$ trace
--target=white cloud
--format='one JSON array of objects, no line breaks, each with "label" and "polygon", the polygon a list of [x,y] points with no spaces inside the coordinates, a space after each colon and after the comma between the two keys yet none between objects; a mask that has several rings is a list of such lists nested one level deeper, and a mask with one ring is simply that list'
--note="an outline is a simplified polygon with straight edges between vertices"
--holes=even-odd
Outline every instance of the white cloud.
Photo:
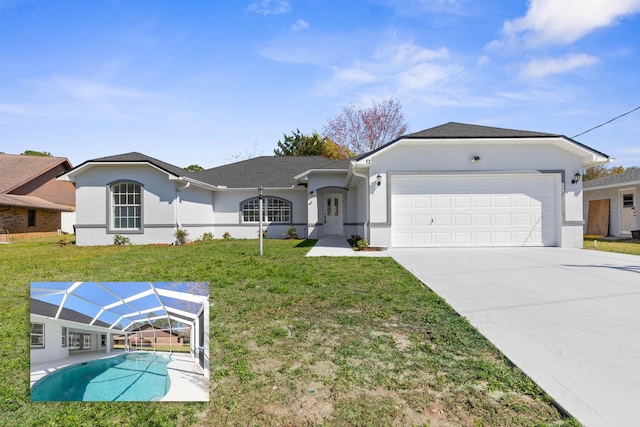
[{"label": "white cloud", "polygon": [[600,61],[597,57],[585,54],[570,54],[560,58],[550,58],[534,59],[524,66],[520,73],[520,77],[531,79],[543,77],[552,74],[557,74],[569,72],[579,68],[591,66],[596,64]]},{"label": "white cloud", "polygon": [[412,43],[403,43],[381,46],[370,59],[354,61],[338,67],[333,80],[339,84],[345,84],[383,82],[391,85],[401,90],[409,90],[427,87],[446,76],[448,67],[436,60],[449,58],[449,51],[445,48],[434,50],[428,49]]},{"label": "white cloud", "polygon": [[298,19],[291,27],[294,32],[296,32],[304,30],[309,28],[310,24],[306,21],[302,19]]},{"label": "white cloud", "polygon": [[285,14],[291,12],[292,8],[288,2],[284,0],[260,0],[262,1],[257,1],[250,4],[247,9],[250,12],[266,15],[272,15]]},{"label": "white cloud", "polygon": [[121,98],[135,99],[146,97],[149,93],[134,89],[125,88],[94,80],[80,78],[62,77],[57,77],[47,81],[41,81],[37,83],[42,87],[54,91],[61,92],[78,100],[89,102],[95,102]]},{"label": "white cloud", "polygon": [[[502,31],[507,42],[519,41],[520,37],[528,44],[532,46],[569,44],[598,28],[605,27],[615,24],[620,18],[640,12],[640,0],[530,0],[527,14],[523,17],[504,22]],[[496,44],[495,40],[492,45]]]}]

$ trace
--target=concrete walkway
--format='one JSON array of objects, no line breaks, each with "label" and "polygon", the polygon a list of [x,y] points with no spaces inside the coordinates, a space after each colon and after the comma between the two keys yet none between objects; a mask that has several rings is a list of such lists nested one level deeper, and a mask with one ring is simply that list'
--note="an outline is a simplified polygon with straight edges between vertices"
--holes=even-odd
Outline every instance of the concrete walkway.
[{"label": "concrete walkway", "polygon": [[640,257],[576,249],[547,248],[476,249],[389,249],[392,257],[443,298],[551,396],[564,409],[586,426],[637,426],[640,422]]},{"label": "concrete walkway", "polygon": [[330,237],[319,239],[312,249],[307,253],[306,257],[363,257],[387,257],[390,255],[385,251],[354,251],[349,245],[345,237]]}]

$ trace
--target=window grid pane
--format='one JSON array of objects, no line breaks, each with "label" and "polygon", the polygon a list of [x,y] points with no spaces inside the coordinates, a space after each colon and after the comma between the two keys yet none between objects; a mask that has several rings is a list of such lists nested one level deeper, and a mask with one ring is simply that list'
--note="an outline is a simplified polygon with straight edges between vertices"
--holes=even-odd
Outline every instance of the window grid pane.
[{"label": "window grid pane", "polygon": [[[263,220],[266,222],[291,222],[291,203],[282,199],[270,197],[265,197],[263,200],[263,207],[264,215]],[[243,222],[259,222],[260,215],[259,208],[259,198],[254,198],[243,203],[242,208],[242,212]]]},{"label": "window grid pane", "polygon": [[120,183],[112,185],[113,209],[113,227],[116,229],[141,229],[141,189],[140,185],[133,183]]}]

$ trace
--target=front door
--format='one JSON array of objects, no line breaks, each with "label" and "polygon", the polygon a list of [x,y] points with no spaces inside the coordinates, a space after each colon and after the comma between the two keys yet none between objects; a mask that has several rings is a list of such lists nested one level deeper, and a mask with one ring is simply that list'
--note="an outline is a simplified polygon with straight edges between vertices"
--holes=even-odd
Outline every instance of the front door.
[{"label": "front door", "polygon": [[324,211],[324,235],[343,235],[343,198],[341,193],[330,193],[325,196]]},{"label": "front door", "polygon": [[631,231],[637,229],[636,214],[637,216],[636,208],[636,204],[634,191],[630,191],[626,192],[621,192],[621,232],[624,234],[631,234]]}]

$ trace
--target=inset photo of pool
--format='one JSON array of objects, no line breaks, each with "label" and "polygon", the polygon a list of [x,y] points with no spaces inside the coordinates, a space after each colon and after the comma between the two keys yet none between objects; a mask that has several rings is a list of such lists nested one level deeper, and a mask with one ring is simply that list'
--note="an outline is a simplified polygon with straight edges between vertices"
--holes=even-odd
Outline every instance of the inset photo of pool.
[{"label": "inset photo of pool", "polygon": [[205,282],[32,282],[30,290],[30,373],[32,401],[209,401],[209,285]]}]

